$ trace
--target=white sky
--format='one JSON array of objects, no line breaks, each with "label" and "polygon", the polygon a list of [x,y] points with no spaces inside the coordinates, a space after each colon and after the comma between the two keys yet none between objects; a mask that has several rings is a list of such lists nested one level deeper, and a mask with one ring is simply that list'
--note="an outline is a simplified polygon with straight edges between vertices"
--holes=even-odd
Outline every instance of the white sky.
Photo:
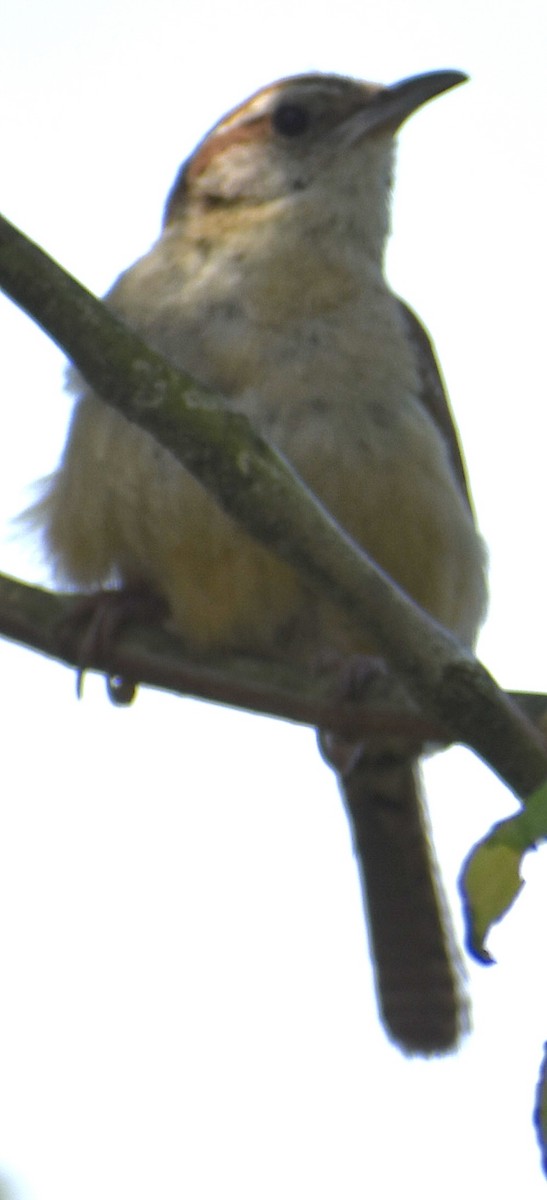
[{"label": "white sky", "polygon": [[[21,1195],[38,1200],[237,1196],[239,1200],[419,1196],[545,1194],[531,1123],[533,1091],[547,1026],[547,971],[544,957],[545,851],[527,862],[527,886],[513,913],[490,941],[499,964],[488,970],[469,964],[475,1030],[458,1057],[434,1063],[406,1062],[387,1042],[376,1018],[355,867],[335,783],[318,757],[310,731],[143,691],[127,712],[110,707],[101,680],[89,678],[79,705],[71,673],[6,643],[0,649],[3,690],[3,797],[0,812],[0,1162]],[[166,193],[181,161],[216,118],[258,86],[286,73],[319,68],[388,82],[427,69],[456,66],[471,73],[472,83],[429,105],[403,129],[389,269],[393,285],[417,308],[433,332],[463,437],[479,518],[491,552],[492,604],[480,651],[491,670],[507,686],[547,691],[547,654],[544,644],[544,305],[546,174],[544,149],[546,13],[541,0],[378,0],[374,3],[172,3],[168,0],[7,1],[0,43],[2,211],[99,295],[155,237]],[[0,301],[4,434],[0,444],[0,515],[5,533],[0,569],[43,580],[38,560],[9,533],[9,519],[26,504],[28,484],[56,464],[70,406],[61,389],[62,357],[28,319]],[[507,791],[467,752],[455,750],[428,763],[426,777],[438,852],[460,927],[455,880],[471,843],[515,806]]]}]

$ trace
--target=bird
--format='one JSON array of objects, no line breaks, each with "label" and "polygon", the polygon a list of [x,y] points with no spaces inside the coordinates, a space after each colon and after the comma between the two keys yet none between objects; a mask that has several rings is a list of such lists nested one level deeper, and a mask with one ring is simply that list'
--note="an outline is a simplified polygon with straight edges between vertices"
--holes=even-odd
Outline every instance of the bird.
[{"label": "bird", "polygon": [[[412,309],[391,290],[384,268],[397,135],[404,121],[429,100],[466,81],[460,71],[444,70],[417,75],[388,86],[316,71],[282,79],[262,88],[219,120],[185,161],[168,195],[159,236],[149,251],[119,277],[105,299],[107,306],[167,361],[215,392],[229,410],[245,414],[257,432],[279,451],[342,527],[417,603],[468,646],[474,645],[486,608],[485,548],[477,528],[459,441],[430,336]],[[170,624],[197,654],[233,652],[315,666],[327,656],[350,663],[377,651],[338,608],[240,527],[166,449],[112,408],[71,368],[70,385],[76,400],[59,466],[46,480],[29,518],[40,533],[56,581],[81,589],[144,588],[166,603]],[[457,952],[429,834],[417,764],[425,748],[409,738],[374,734],[346,747],[327,731],[322,738],[323,750],[338,774],[359,871],[379,1010],[389,1038],[407,1055],[435,1056],[455,1049],[467,1024],[467,1009]]]}]

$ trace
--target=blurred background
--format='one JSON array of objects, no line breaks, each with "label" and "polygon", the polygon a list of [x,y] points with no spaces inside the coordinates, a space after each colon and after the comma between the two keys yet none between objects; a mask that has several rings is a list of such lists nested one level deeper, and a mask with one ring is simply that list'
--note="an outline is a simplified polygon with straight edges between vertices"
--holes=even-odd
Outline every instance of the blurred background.
[{"label": "blurred background", "polygon": [[[41,1200],[163,1196],[269,1198],[396,1196],[415,1186],[424,1200],[448,1194],[544,1195],[531,1118],[534,1090],[547,1028],[547,974],[544,955],[545,850],[525,861],[527,885],[510,915],[489,940],[497,964],[489,969],[466,963],[475,1027],[457,1057],[433,1062],[407,1061],[388,1043],[377,1018],[356,872],[338,791],[309,730],[143,690],[127,711],[111,707],[102,680],[89,676],[79,704],[71,671],[3,642],[3,792],[0,816],[0,1162],[13,1196]],[[479,521],[490,550],[491,606],[479,654],[504,687],[547,691],[543,542],[545,433],[544,312],[546,168],[544,151],[546,10],[539,0],[396,0],[272,5],[161,0],[7,1],[0,50],[2,211],[97,295],[156,238],[165,197],[181,162],[216,119],[258,87],[285,74],[317,69],[389,82],[423,71],[452,66],[469,72],[472,82],[427,106],[402,129],[388,269],[391,284],[416,308],[433,333],[463,440]],[[63,389],[63,357],[28,319],[2,298],[0,308],[3,435],[0,441],[1,570],[35,581],[49,581],[37,547],[22,540],[10,521],[31,499],[31,483],[56,465],[71,404]],[[455,748],[426,764],[425,779],[438,856],[461,934],[456,878],[471,844],[516,805],[510,794],[469,752]]]}]

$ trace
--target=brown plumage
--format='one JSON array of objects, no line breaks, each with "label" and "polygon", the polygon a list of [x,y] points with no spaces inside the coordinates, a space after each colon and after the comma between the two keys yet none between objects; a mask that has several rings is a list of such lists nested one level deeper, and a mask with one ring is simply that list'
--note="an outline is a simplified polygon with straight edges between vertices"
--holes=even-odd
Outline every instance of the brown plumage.
[{"label": "brown plumage", "polygon": [[[217,124],[181,171],[167,204],[164,228],[152,250],[120,277],[107,299],[112,308],[165,357],[224,396],[227,405],[247,414],[259,432],[280,449],[339,522],[425,608],[470,645],[476,636],[485,603],[483,550],[471,513],[457,440],[430,344],[416,317],[391,293],[383,274],[395,130],[422,102],[463,80],[451,71],[384,88],[334,76],[310,75],[268,86]],[[287,656],[312,665],[331,652],[345,658],[374,649],[333,605],[314,593],[293,571],[246,535],[168,453],[111,409],[74,376],[78,399],[60,468],[45,485],[43,498],[33,511],[59,579],[90,588],[114,582],[145,585],[166,599],[173,624],[198,651],[234,649],[256,655]],[[347,807],[363,881],[381,1006],[390,1034],[407,1051],[427,1054],[452,1047],[461,1023],[460,997],[411,764],[420,749],[396,740],[351,751],[352,768],[342,765]]]}]

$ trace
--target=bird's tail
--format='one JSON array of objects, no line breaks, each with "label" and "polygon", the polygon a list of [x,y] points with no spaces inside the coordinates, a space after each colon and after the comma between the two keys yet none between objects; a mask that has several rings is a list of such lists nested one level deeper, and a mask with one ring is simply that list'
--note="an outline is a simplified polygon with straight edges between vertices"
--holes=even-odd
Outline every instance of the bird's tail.
[{"label": "bird's tail", "polygon": [[[427,1055],[442,1054],[454,1049],[467,1024],[467,1012],[454,937],[443,897],[420,794],[415,759],[370,746],[353,747],[342,772],[336,763],[358,863],[380,1010],[389,1035],[407,1054]],[[323,741],[323,749],[328,757],[328,735]]]}]

